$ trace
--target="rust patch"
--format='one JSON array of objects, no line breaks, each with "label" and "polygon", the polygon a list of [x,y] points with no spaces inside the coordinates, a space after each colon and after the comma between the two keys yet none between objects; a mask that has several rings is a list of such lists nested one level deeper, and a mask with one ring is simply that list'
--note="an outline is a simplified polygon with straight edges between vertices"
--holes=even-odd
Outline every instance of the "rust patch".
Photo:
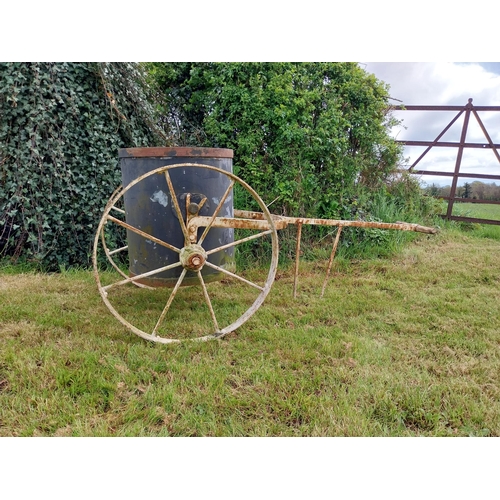
[{"label": "rust patch", "polygon": [[156,157],[160,158],[169,157],[179,157],[216,158],[233,158],[233,149],[213,148],[178,147],[152,147],[148,148],[128,148],[119,150],[119,158],[148,157]]}]

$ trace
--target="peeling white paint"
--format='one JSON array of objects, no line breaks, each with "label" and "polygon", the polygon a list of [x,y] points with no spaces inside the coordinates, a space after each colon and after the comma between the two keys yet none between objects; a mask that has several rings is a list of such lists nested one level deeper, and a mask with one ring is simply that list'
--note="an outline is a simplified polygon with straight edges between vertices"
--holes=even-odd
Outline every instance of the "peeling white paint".
[{"label": "peeling white paint", "polygon": [[152,241],[148,239],[147,239],[144,241],[148,244],[152,244]]},{"label": "peeling white paint", "polygon": [[157,202],[163,206],[166,207],[168,206],[168,198],[166,194],[163,191],[159,190],[154,193],[150,199],[151,201],[156,202]]},{"label": "peeling white paint", "polygon": [[212,197],[212,202],[217,205],[219,204],[220,200],[218,198],[214,197]]}]

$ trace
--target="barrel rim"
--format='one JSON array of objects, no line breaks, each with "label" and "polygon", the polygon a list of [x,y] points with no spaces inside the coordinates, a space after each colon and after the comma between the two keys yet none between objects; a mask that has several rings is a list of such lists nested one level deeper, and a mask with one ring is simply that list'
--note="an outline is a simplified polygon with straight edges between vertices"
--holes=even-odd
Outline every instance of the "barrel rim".
[{"label": "barrel rim", "polygon": [[119,158],[150,157],[183,157],[206,158],[233,158],[233,149],[215,148],[185,147],[144,147],[142,148],[127,148],[119,149]]}]

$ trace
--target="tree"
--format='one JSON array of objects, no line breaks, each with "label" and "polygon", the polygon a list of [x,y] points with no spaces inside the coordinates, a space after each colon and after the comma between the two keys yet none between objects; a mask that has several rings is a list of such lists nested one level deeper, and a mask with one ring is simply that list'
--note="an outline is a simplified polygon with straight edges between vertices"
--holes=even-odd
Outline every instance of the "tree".
[{"label": "tree", "polygon": [[464,182],[462,197],[468,199],[472,197],[472,189],[471,184],[466,182],[465,184]]},{"label": "tree", "polygon": [[426,186],[424,190],[427,194],[431,196],[436,197],[440,195],[441,191],[440,187],[434,183],[433,182],[430,186]]},{"label": "tree", "polygon": [[0,255],[22,256],[40,263],[50,269],[74,265],[89,265],[93,236],[102,210],[111,193],[121,183],[116,150],[123,147],[155,145],[163,140],[156,129],[152,106],[148,100],[141,70],[138,65],[125,63],[0,63]]},{"label": "tree", "polygon": [[473,198],[483,200],[481,199],[485,199],[485,185],[483,182],[477,181],[473,181],[471,185],[472,192]]},{"label": "tree", "polygon": [[388,136],[388,125],[393,123],[388,111],[388,87],[354,63],[153,63],[148,65],[149,80],[156,93],[163,96],[163,123],[175,133],[177,145],[188,145],[232,148],[235,152],[235,172],[252,185],[268,204],[273,202],[273,210],[285,214],[333,218],[342,216],[359,186],[377,187],[393,174],[400,158],[401,148]]},{"label": "tree", "polygon": [[471,183],[465,183],[462,191],[460,191],[462,197],[475,199],[482,200],[487,200],[496,201],[500,200],[500,186],[498,186],[494,183],[487,184],[483,182],[479,181],[474,181]]}]

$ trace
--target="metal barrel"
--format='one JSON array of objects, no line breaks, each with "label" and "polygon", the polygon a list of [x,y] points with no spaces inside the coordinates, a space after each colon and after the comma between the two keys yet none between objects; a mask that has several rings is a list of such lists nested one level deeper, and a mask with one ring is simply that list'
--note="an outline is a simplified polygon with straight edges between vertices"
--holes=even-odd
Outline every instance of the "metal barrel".
[{"label": "metal barrel", "polygon": [[[185,241],[165,175],[150,175],[125,192],[123,197],[126,223],[180,249],[185,246]],[[142,175],[164,166],[185,163],[190,163],[210,165],[231,173],[233,153],[231,149],[181,147],[167,148],[156,147],[119,149],[119,155],[123,186],[125,187]],[[199,216],[209,216],[213,214],[230,183],[230,179],[226,176],[210,169],[186,166],[170,169],[169,173],[179,206],[186,221],[186,196],[190,193],[191,203],[198,203],[206,196],[206,200],[199,212]],[[129,274],[134,276],[179,262],[179,254],[127,229],[129,264]],[[211,228],[203,243],[203,247],[206,251],[234,242],[234,228]],[[181,266],[140,280],[140,283],[155,287],[165,286],[170,287],[175,285],[183,269]],[[229,271],[235,271],[234,247],[231,247],[209,255],[208,261]],[[221,280],[225,274],[205,265],[201,271],[205,282]],[[221,217],[233,217],[233,197],[232,192],[225,201],[220,211]],[[195,273],[189,270],[181,285],[198,285],[199,281]]]}]

